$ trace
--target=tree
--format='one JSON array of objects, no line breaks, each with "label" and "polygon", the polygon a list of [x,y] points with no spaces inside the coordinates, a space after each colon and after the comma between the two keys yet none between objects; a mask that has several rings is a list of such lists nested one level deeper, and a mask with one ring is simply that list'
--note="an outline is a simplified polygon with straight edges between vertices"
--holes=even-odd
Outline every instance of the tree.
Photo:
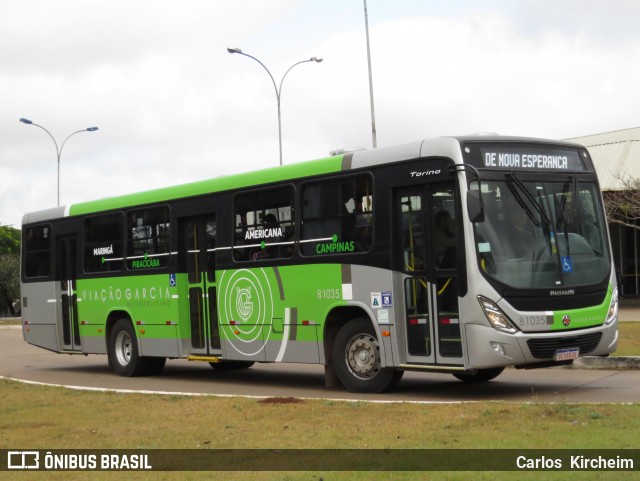
[{"label": "tree", "polygon": [[16,312],[13,304],[16,299],[19,299],[20,293],[20,265],[18,253],[7,253],[5,254],[0,254],[0,312],[9,312],[11,316],[15,316]]},{"label": "tree", "polygon": [[21,234],[20,230],[7,226],[0,226],[0,312],[9,312],[12,316],[16,315],[13,303],[20,295],[20,261],[19,257],[20,249],[20,238]]},{"label": "tree", "polygon": [[623,189],[612,191],[607,191],[603,192],[606,213],[608,222],[618,224],[635,229],[640,229],[638,222],[640,219],[640,179],[631,177],[620,177],[619,175],[618,179]]},{"label": "tree", "polygon": [[21,231],[17,229],[13,228],[9,226],[4,226],[0,225],[0,254],[15,253],[19,253],[20,249],[20,245]]}]

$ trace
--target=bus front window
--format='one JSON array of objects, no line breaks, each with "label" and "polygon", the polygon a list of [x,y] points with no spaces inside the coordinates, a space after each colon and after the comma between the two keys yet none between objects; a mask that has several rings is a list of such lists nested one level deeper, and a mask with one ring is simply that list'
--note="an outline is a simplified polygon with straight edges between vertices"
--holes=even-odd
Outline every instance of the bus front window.
[{"label": "bus front window", "polygon": [[[610,263],[606,232],[606,225],[596,185],[590,182],[579,182],[574,175],[562,181],[524,181],[513,174],[507,174],[502,181],[482,181],[482,194],[484,202],[485,221],[475,224],[476,247],[481,269],[488,277],[512,288],[523,289],[569,288],[600,283],[610,273]],[[472,183],[471,189],[478,188],[477,183]]]}]

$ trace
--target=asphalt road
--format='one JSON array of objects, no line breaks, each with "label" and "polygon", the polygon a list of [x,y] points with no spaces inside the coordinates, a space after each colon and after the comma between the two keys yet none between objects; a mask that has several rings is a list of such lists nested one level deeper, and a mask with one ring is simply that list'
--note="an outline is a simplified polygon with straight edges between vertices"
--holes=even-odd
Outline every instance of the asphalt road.
[{"label": "asphalt road", "polygon": [[551,369],[523,370],[508,369],[494,381],[481,385],[469,385],[458,381],[450,375],[407,372],[395,390],[390,393],[370,395],[350,393],[342,389],[325,389],[323,367],[291,364],[262,364],[243,371],[220,372],[213,370],[208,364],[181,360],[168,361],[163,375],[155,377],[125,378],[117,376],[108,369],[106,356],[58,355],[23,342],[21,329],[1,328],[0,333],[0,376],[50,384],[89,388],[235,396],[278,397],[423,402],[513,401],[520,402],[580,402],[631,403],[640,402],[640,370],[627,371],[556,368]]}]

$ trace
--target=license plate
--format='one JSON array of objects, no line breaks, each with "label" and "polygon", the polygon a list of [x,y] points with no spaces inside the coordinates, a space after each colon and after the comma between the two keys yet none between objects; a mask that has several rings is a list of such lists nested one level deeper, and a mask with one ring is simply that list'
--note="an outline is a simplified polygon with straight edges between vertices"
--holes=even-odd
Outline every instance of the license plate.
[{"label": "license plate", "polygon": [[555,361],[561,361],[570,360],[578,358],[579,354],[579,348],[570,348],[566,349],[561,349],[556,351],[554,358]]}]

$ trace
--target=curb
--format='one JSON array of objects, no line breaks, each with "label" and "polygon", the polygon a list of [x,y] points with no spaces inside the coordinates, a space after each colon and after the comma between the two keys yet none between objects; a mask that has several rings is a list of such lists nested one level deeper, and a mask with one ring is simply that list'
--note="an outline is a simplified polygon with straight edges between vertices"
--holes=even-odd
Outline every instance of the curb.
[{"label": "curb", "polygon": [[632,356],[613,356],[609,357],[589,356],[584,356],[575,360],[571,367],[575,369],[599,369],[622,370],[633,370],[640,369],[640,357]]}]

